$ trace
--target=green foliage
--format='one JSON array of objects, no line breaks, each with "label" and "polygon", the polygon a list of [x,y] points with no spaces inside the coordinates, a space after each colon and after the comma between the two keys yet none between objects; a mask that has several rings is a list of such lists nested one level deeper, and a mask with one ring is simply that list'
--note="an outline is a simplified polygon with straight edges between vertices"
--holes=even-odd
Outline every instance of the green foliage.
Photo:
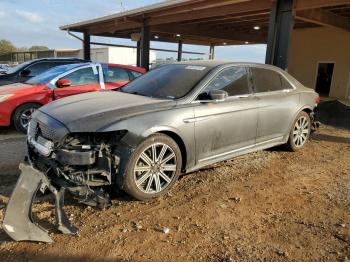
[{"label": "green foliage", "polygon": [[16,47],[9,41],[5,39],[0,39],[0,55],[8,53],[15,51],[16,51]]},{"label": "green foliage", "polygon": [[25,47],[21,47],[17,48],[9,41],[5,39],[0,39],[0,55],[5,54],[12,52],[19,51],[41,51],[48,50],[50,49],[46,46],[35,45],[30,47],[30,48]]},{"label": "green foliage", "polygon": [[33,45],[35,46],[31,46],[29,49],[29,51],[41,51],[48,50],[50,49],[46,46],[41,46]]}]

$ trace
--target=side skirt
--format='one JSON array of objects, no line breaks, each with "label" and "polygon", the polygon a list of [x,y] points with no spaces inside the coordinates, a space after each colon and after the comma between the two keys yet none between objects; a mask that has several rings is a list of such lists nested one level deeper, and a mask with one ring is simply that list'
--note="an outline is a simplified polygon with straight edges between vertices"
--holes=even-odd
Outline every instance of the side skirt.
[{"label": "side skirt", "polygon": [[286,140],[284,136],[283,137],[279,137],[272,140],[267,141],[254,145],[250,147],[246,147],[242,148],[226,153],[223,156],[222,154],[217,157],[213,157],[207,160],[198,161],[197,165],[191,168],[187,169],[185,173],[190,173],[199,170],[199,169],[212,164],[230,159],[234,158],[235,157],[254,152],[266,149],[280,145],[285,144]]}]

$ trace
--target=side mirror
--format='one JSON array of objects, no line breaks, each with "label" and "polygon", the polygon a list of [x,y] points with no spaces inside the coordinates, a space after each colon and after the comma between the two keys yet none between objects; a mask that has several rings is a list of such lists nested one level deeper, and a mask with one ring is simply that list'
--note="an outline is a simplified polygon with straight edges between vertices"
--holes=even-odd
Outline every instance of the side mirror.
[{"label": "side mirror", "polygon": [[28,77],[30,75],[31,71],[26,69],[25,69],[20,72],[20,76],[24,77]]},{"label": "side mirror", "polygon": [[217,90],[210,90],[208,94],[208,96],[210,100],[219,101],[223,101],[228,97],[228,93],[226,91],[222,90],[221,90],[215,89]]},{"label": "side mirror", "polygon": [[67,87],[71,86],[71,82],[69,80],[65,79],[59,79],[56,83],[56,87],[60,88]]}]

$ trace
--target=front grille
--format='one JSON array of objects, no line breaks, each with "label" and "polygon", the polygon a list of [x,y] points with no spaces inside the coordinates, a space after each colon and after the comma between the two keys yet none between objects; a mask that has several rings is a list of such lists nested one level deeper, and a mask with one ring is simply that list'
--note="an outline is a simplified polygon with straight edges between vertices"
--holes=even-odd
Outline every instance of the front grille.
[{"label": "front grille", "polygon": [[35,119],[32,119],[29,127],[28,134],[29,136],[34,138],[35,137],[38,135],[42,136],[42,137],[52,141],[56,140],[55,130],[42,123]]},{"label": "front grille", "polygon": [[69,134],[69,130],[62,123],[39,110],[37,110],[33,115],[28,130],[28,136],[35,139],[35,141],[37,140],[38,136],[40,136],[46,139],[55,143],[59,143],[60,142]]}]

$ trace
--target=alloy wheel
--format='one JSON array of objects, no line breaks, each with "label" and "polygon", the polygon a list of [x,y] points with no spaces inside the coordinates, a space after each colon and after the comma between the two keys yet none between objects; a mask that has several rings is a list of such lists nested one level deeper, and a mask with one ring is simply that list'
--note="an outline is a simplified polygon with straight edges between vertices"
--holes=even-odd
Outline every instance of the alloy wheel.
[{"label": "alloy wheel", "polygon": [[308,138],[310,130],[310,124],[308,120],[305,116],[301,116],[296,122],[293,131],[293,142],[296,147],[302,147],[306,142]]},{"label": "alloy wheel", "polygon": [[134,177],[135,183],[139,190],[145,193],[149,194],[153,194],[158,193],[164,190],[172,181],[176,173],[177,167],[177,162],[176,155],[171,147],[163,143],[155,143],[150,146],[143,151],[139,156],[134,167]]},{"label": "alloy wheel", "polygon": [[32,115],[36,109],[34,108],[29,108],[23,111],[22,112],[20,116],[20,123],[23,128],[26,129],[28,128],[28,125],[32,117]]}]

